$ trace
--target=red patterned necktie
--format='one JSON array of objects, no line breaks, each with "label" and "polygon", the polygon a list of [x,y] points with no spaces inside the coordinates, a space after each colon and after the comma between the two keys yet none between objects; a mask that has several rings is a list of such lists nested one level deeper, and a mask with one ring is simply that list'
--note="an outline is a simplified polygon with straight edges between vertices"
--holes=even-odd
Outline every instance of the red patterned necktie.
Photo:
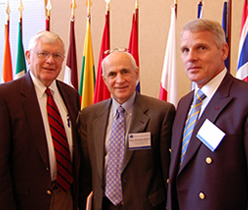
[{"label": "red patterned necktie", "polygon": [[70,152],[68,143],[63,123],[58,109],[56,105],[52,95],[49,89],[47,88],[46,92],[47,96],[47,109],[48,119],[54,146],[56,161],[57,171],[56,184],[61,190],[66,191],[68,190],[70,186],[73,181],[72,170],[72,166]]}]

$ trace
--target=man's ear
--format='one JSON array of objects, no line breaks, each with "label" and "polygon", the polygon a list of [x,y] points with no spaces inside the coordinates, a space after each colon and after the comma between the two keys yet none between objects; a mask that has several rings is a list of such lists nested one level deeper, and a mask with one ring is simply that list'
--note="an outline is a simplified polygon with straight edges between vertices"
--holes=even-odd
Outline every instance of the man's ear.
[{"label": "man's ear", "polygon": [[26,60],[28,65],[30,64],[30,53],[31,55],[30,50],[27,50],[25,53]]},{"label": "man's ear", "polygon": [[222,50],[221,48],[222,54],[222,59],[223,61],[226,60],[227,56],[228,58],[229,48],[229,47],[227,43],[222,44],[222,48],[221,46]]}]

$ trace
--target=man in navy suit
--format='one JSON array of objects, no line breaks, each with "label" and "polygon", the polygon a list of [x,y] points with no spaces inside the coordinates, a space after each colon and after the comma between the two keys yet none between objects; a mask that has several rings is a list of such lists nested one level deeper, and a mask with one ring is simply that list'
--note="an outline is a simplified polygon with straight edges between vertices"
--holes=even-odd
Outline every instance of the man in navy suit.
[{"label": "man in navy suit", "polygon": [[[78,178],[80,163],[80,151],[78,131],[76,124],[77,115],[80,108],[79,96],[76,90],[61,82],[56,79],[61,70],[64,59],[64,44],[60,37],[52,32],[43,31],[36,34],[30,41],[29,48],[26,52],[26,60],[30,67],[30,71],[20,79],[0,85],[0,209],[6,209],[11,210],[20,209],[26,210],[65,209],[67,210],[72,209],[76,210],[78,206]],[[54,147],[48,121],[46,105],[47,103],[47,96],[45,92],[47,88],[49,88],[60,113],[67,137],[71,157],[73,181],[68,190],[62,190],[58,186],[56,181],[57,177],[57,168]]]},{"label": "man in navy suit", "polygon": [[[225,39],[225,34],[221,26],[218,22],[205,19],[197,19],[191,21],[184,26],[181,36],[181,56],[186,74],[190,80],[196,83],[197,88],[182,98],[179,103],[173,127],[171,150],[171,161],[169,175],[169,180],[168,203],[167,209],[172,210],[193,210],[197,209],[204,210],[231,210],[236,209],[243,210],[247,210],[248,192],[248,124],[248,84],[233,77],[226,69],[224,62],[228,55],[228,46]],[[196,107],[191,107],[194,95],[199,89],[207,96],[202,100],[201,109],[190,139],[185,154],[181,152],[182,146],[184,127],[188,120],[190,111]]]}]

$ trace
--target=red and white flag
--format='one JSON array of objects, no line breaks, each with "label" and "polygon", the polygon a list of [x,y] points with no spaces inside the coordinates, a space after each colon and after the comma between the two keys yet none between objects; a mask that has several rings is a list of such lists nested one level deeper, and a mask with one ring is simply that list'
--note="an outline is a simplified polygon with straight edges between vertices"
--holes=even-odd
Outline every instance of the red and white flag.
[{"label": "red and white flag", "polygon": [[161,80],[160,89],[159,99],[170,102],[176,106],[177,106],[178,99],[177,84],[177,71],[176,58],[177,54],[176,47],[176,6],[174,5],[171,9],[171,19],[169,32],[168,36],[166,49],[165,54],[163,67]]},{"label": "red and white flag", "polygon": [[241,34],[239,46],[238,63],[236,77],[247,82],[248,82],[248,7],[247,0],[245,0],[244,3],[242,20],[241,27]]}]

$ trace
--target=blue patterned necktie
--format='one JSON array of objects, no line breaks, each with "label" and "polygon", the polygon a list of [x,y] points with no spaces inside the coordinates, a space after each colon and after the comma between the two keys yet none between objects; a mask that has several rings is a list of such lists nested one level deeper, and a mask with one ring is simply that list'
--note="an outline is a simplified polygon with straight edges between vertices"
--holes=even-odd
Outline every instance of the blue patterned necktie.
[{"label": "blue patterned necktie", "polygon": [[119,204],[122,200],[121,172],[124,153],[125,141],[125,111],[121,106],[119,107],[118,107],[116,115],[114,119],[109,141],[109,150],[107,166],[106,173],[106,185],[105,194],[111,202],[115,205]]},{"label": "blue patterned necktie", "polygon": [[201,109],[202,101],[206,96],[203,92],[199,89],[196,94],[195,94],[192,108],[188,117],[188,120],[184,128],[183,138],[182,143],[181,155],[180,166],[181,166],[189,143],[194,129],[196,123]]}]

